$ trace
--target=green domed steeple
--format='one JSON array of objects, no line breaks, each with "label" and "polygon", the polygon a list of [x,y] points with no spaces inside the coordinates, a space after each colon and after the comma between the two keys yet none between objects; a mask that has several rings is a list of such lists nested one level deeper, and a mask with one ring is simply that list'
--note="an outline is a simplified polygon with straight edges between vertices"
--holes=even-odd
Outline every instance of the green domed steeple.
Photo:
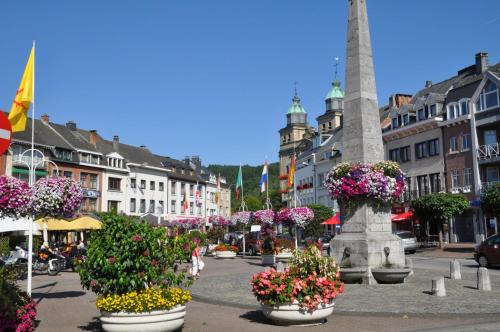
[{"label": "green domed steeple", "polygon": [[332,99],[340,99],[344,98],[344,92],[341,90],[340,85],[340,81],[336,80],[333,81],[331,90],[328,93],[325,98],[325,100]]},{"label": "green domed steeple", "polygon": [[292,100],[292,104],[288,110],[287,114],[302,113],[306,113],[305,109],[301,106],[300,101],[300,99],[296,93]]}]

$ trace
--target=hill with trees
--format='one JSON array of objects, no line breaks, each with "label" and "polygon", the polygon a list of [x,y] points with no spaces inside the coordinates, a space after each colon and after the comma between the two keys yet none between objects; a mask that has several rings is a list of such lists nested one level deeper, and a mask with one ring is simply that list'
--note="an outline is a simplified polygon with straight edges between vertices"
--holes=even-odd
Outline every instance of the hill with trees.
[{"label": "hill with trees", "polygon": [[[263,208],[266,200],[266,193],[261,193],[260,190],[259,183],[262,173],[263,165],[256,166],[242,165],[243,186],[245,201],[248,209],[252,211],[258,210]],[[240,166],[234,165],[209,165],[207,168],[215,174],[219,174],[226,178],[227,186],[231,186],[231,203],[232,211],[237,211],[241,204],[241,196],[237,201],[235,195],[235,185],[238,172]],[[269,164],[268,174],[269,188],[269,195],[274,209],[278,209],[281,208],[281,197],[279,193],[279,162]]]}]

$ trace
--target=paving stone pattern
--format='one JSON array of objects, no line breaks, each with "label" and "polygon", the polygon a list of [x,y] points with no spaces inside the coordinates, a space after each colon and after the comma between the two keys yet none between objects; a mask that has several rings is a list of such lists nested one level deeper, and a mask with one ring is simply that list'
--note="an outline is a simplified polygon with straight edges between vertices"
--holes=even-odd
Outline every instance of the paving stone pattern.
[{"label": "paving stone pattern", "polygon": [[[492,291],[488,292],[476,290],[477,283],[475,274],[463,273],[462,280],[451,280],[445,275],[446,297],[438,297],[430,295],[432,278],[440,275],[438,271],[420,269],[416,269],[414,275],[410,277],[407,283],[395,285],[346,285],[346,290],[336,301],[336,312],[365,313],[425,314],[477,314],[500,313],[500,278],[492,277]],[[249,284],[252,274],[263,270],[259,258],[247,259],[238,258],[228,261],[224,261],[207,258],[207,270],[202,276],[191,288],[194,298],[200,301],[205,301],[209,303],[230,305],[246,308],[258,308],[259,304],[253,295]]]}]

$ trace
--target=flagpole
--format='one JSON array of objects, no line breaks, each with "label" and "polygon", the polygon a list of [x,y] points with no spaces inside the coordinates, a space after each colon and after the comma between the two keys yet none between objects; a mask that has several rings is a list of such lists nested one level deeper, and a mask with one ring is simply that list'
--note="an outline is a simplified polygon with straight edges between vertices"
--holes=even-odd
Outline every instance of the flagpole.
[{"label": "flagpole", "polygon": [[[35,173],[34,166],[34,139],[35,99],[35,40],[33,40],[33,71],[32,94],[32,121],[31,144],[31,156],[29,178],[28,180],[30,188],[33,186],[34,182]],[[29,219],[29,228],[28,251],[28,266],[27,289],[27,293],[31,298],[32,282],[32,266],[33,244],[33,227],[34,217],[32,213]]]}]

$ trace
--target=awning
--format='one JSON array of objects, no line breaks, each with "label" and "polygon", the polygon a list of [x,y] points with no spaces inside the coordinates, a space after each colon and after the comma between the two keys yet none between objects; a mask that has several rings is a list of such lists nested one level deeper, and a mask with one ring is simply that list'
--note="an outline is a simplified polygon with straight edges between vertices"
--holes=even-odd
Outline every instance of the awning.
[{"label": "awning", "polygon": [[102,224],[100,221],[89,216],[83,216],[76,219],[70,221],[62,219],[48,218],[43,218],[36,220],[36,222],[42,230],[44,223],[47,223],[47,229],[50,231],[72,231],[81,230],[96,229],[100,229]]},{"label": "awning", "polygon": [[324,225],[339,225],[341,224],[340,219],[340,214],[338,211],[338,213],[330,218],[323,222],[321,223]]},{"label": "awning", "polygon": [[[29,219],[25,218],[15,219],[6,217],[4,218],[0,218],[0,232],[5,232],[24,231],[28,231],[30,222]],[[33,225],[33,229],[34,233],[38,233],[40,231],[40,227],[35,222]]]},{"label": "awning", "polygon": [[404,213],[394,215],[391,217],[391,221],[396,222],[403,221],[411,219],[413,219],[414,215],[413,216],[413,211],[408,211],[406,212],[402,212]]},{"label": "awning", "polygon": [[[12,167],[12,173],[23,174],[29,174],[29,171],[26,169],[22,168]],[[43,170],[36,170],[35,173],[35,175],[45,176],[49,173],[47,171]]]}]

